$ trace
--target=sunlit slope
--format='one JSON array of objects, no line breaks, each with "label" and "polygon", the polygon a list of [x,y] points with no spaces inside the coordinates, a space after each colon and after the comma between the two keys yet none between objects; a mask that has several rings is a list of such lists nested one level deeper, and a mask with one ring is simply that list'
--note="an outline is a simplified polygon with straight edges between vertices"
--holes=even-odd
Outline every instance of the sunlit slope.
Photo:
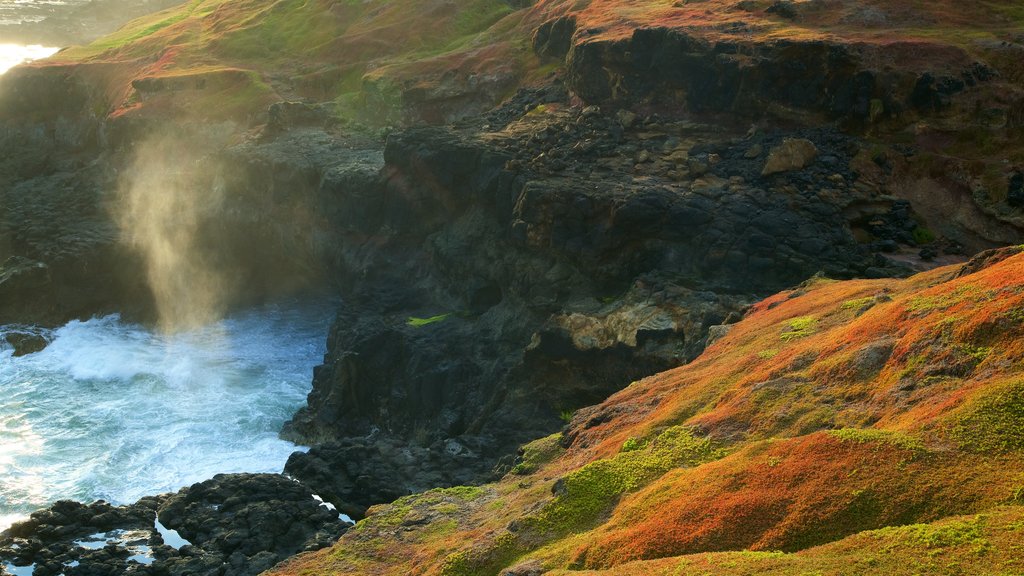
[{"label": "sunlit slope", "polygon": [[[587,569],[615,574],[776,573],[822,570],[826,573],[1018,573],[1024,569],[1019,548],[1024,526],[1024,336],[1024,252],[1013,248],[984,255],[967,266],[939,269],[904,280],[815,281],[763,301],[695,363],[635,383],[598,406],[578,412],[564,433],[527,445],[519,465],[497,483],[478,488],[439,489],[378,508],[331,549],[299,557],[278,568],[273,574],[410,574],[487,575],[515,565],[540,570]],[[888,529],[922,522],[930,525]]]},{"label": "sunlit slope", "polygon": [[[334,114],[374,122],[405,120],[442,121],[496,104],[520,86],[542,78],[565,59],[559,51],[537,58],[531,45],[538,26],[562,17],[573,21],[565,47],[627,40],[639,29],[661,28],[675,31],[696,42],[718,44],[714,54],[754,54],[753,45],[818,42],[849,46],[864,55],[862,65],[876,69],[902,69],[955,76],[978,60],[995,69],[1002,80],[1019,83],[1024,77],[1016,44],[1024,30],[1024,10],[1014,0],[907,2],[891,0],[833,1],[705,0],[697,3],[668,0],[539,0],[533,3],[504,0],[393,0],[194,0],[178,7],[137,20],[91,45],[65,50],[49,63],[102,65],[106,111],[118,115],[150,112],[161,114],[190,112],[205,117],[253,118],[264,112],[269,102],[298,99],[337,103]],[[804,57],[794,48],[794,59]]]},{"label": "sunlit slope", "polygon": [[[290,0],[196,0],[138,20],[88,46],[68,49],[52,60],[57,63],[119,64],[131,73],[120,78],[119,100],[111,103],[115,114],[146,112],[190,112],[204,117],[252,114],[264,111],[268,103],[283,99],[336,100],[340,107],[358,105],[386,116],[392,103],[409,85],[388,84],[391,79],[407,81],[439,81],[444,71],[454,71],[450,81],[454,86],[483,71],[493,76],[494,89],[508,90],[523,73],[521,64],[528,42],[505,33],[513,25],[502,22],[514,10],[502,0],[471,0],[459,2]],[[403,69],[415,62],[415,73],[405,74]]]}]

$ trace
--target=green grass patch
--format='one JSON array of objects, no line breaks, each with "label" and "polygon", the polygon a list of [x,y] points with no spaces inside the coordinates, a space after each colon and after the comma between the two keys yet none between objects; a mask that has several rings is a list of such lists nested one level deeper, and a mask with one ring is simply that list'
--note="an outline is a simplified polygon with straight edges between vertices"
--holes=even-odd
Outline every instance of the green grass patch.
[{"label": "green grass patch", "polygon": [[875,305],[878,302],[874,296],[857,299],[849,300],[842,303],[840,309],[844,311],[852,311],[861,312]]},{"label": "green grass patch", "polygon": [[412,317],[408,317],[406,324],[412,327],[421,327],[445,321],[452,316],[452,313],[447,313],[426,318]]},{"label": "green grass patch", "polygon": [[925,447],[919,439],[902,433],[873,429],[849,428],[828,431],[828,434],[846,442],[853,442],[861,444],[874,443],[881,443],[912,451],[924,451]]},{"label": "green grass patch", "polygon": [[924,245],[933,243],[936,239],[935,235],[928,227],[918,226],[912,231],[912,237],[917,245]]},{"label": "green grass patch", "polygon": [[709,438],[696,437],[688,427],[676,426],[664,431],[643,448],[621,453],[612,458],[593,462],[561,479],[557,498],[538,513],[526,521],[535,532],[555,536],[581,531],[591,527],[601,516],[609,511],[620,496],[643,487],[672,469],[685,466],[694,466],[723,457],[726,451],[716,446]]},{"label": "green grass patch", "polygon": [[564,450],[561,445],[562,433],[556,433],[549,436],[536,440],[525,445],[521,449],[522,453],[516,465],[512,468],[511,473],[519,475],[526,475],[532,473],[542,466],[554,460],[562,454]]},{"label": "green grass patch", "polygon": [[782,340],[787,342],[809,336],[813,334],[817,331],[817,319],[812,316],[796,317],[788,322],[787,329],[779,336]]},{"label": "green grass patch", "polygon": [[1004,452],[1024,450],[1024,381],[1014,383],[981,398],[965,408],[961,415],[954,420],[950,430],[951,435],[961,448],[976,452]]},{"label": "green grass patch", "polygon": [[991,546],[984,534],[985,516],[980,515],[968,520],[958,521],[940,525],[926,524],[916,524],[904,526],[883,528],[868,533],[872,536],[887,543],[887,547],[891,547],[901,544],[908,544],[915,547],[921,547],[932,550],[968,545],[975,549],[979,553],[983,553]]}]

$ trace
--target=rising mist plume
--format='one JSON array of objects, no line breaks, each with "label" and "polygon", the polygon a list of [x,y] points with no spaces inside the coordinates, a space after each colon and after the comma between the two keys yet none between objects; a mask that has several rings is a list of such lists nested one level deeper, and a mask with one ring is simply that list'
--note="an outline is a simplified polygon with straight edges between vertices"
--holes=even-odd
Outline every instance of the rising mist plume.
[{"label": "rising mist plume", "polygon": [[204,216],[217,212],[224,201],[223,187],[211,185],[209,176],[210,170],[200,153],[188,142],[172,137],[156,137],[138,144],[132,161],[120,180],[121,200],[117,216],[123,239],[144,255],[149,283],[153,291],[161,328],[169,332],[200,326],[220,318],[226,307],[227,278],[211,261],[211,255],[201,242],[200,233]]}]

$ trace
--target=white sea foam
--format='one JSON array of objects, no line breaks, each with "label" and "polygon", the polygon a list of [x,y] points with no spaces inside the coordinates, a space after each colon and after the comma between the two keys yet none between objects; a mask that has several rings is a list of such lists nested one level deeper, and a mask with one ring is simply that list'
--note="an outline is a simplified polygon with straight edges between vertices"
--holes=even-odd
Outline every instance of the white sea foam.
[{"label": "white sea foam", "polygon": [[169,335],[125,323],[115,316],[70,323],[48,335],[53,342],[41,352],[15,358],[9,348],[0,350],[0,531],[23,514],[64,497],[84,501],[102,499],[116,503],[130,503],[145,495],[171,491],[223,472],[279,472],[288,456],[299,448],[276,437],[281,425],[302,404],[309,389],[313,367],[321,361],[331,311],[327,306],[286,307],[278,306],[247,312],[205,328]]},{"label": "white sea foam", "polygon": [[48,47],[37,45],[24,45],[0,43],[0,76],[13,67],[24,62],[48,57],[56,53],[60,49],[52,47]]}]

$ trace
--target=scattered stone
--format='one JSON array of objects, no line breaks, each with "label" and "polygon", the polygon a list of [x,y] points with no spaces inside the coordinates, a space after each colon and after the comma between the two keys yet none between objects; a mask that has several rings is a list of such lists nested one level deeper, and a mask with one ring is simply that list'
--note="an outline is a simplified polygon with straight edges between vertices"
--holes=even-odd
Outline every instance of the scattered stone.
[{"label": "scattered stone", "polygon": [[688,162],[687,166],[690,174],[694,177],[698,178],[704,176],[708,171],[708,165],[696,159],[691,158]]},{"label": "scattered stone", "polygon": [[763,146],[760,144],[756,144],[752,146],[745,152],[744,157],[747,159],[755,159],[760,157],[763,153]]},{"label": "scattered stone", "polygon": [[637,119],[637,115],[629,110],[619,110],[616,114],[616,118],[619,123],[623,128],[627,129],[632,127],[635,123]]},{"label": "scattered stone", "polygon": [[787,138],[778,146],[771,150],[761,175],[766,176],[783,172],[798,170],[805,168],[814,160],[818,153],[817,147],[811,141],[800,138]]},{"label": "scattered stone", "polygon": [[732,329],[734,325],[716,325],[708,328],[708,333],[706,345],[709,347],[729,333]]}]

